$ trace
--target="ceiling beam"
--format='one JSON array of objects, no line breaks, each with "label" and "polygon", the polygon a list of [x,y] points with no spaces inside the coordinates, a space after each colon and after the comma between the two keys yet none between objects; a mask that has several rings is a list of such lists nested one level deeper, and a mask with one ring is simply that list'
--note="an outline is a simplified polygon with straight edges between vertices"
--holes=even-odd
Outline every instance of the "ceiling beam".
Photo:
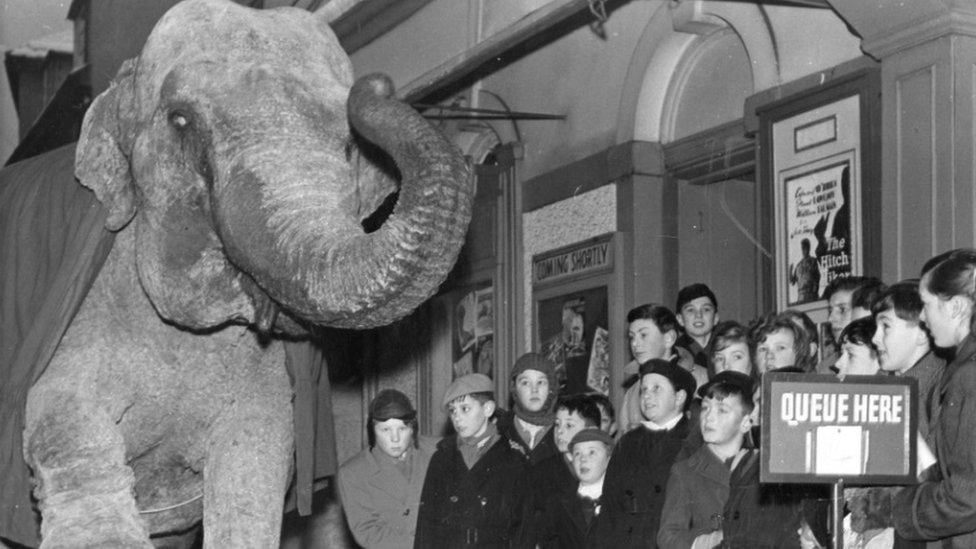
[{"label": "ceiling beam", "polygon": [[388,32],[433,0],[331,0],[319,8],[329,14],[330,23],[345,51],[351,54]]}]

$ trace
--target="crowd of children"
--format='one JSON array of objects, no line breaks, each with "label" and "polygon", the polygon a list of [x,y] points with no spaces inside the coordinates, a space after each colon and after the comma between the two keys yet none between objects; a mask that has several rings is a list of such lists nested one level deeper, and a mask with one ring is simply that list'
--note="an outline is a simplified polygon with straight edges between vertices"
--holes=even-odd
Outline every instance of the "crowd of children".
[{"label": "crowd of children", "polygon": [[[339,485],[350,528],[362,546],[462,547],[659,547],[666,548],[759,547],[829,547],[828,498],[816,488],[759,482],[761,377],[767,372],[910,376],[918,380],[919,483],[913,486],[848,489],[846,498],[845,547],[924,547],[932,541],[948,547],[976,547],[976,436],[976,344],[971,325],[976,294],[976,249],[943,253],[927,263],[920,278],[886,285],[870,276],[832,280],[821,297],[827,301],[831,342],[820,342],[816,325],[802,312],[786,310],[744,323],[719,318],[718,299],[705,284],[694,283],[680,290],[674,312],[662,304],[644,304],[627,312],[628,336],[633,360],[625,366],[624,400],[617,417],[610,399],[601,394],[559,395],[554,363],[540,353],[526,353],[511,367],[511,410],[499,409],[490,378],[473,373],[454,380],[443,397],[455,433],[441,440],[431,454],[428,442],[417,435],[415,413],[403,393],[381,393],[370,407],[370,448],[340,468]],[[392,486],[384,493],[371,509],[363,485],[380,478]]]}]

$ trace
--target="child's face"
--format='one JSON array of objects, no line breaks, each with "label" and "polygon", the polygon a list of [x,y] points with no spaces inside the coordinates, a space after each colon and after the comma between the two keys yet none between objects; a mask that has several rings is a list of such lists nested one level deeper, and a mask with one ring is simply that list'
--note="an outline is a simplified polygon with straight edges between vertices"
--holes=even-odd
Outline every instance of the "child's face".
[{"label": "child's face", "polygon": [[565,453],[569,451],[569,443],[576,434],[587,426],[582,417],[576,412],[570,412],[564,408],[559,408],[556,413],[554,425],[554,433],[556,445],[559,452]]},{"label": "child's face", "polygon": [[615,435],[617,429],[616,422],[611,417],[608,409],[602,404],[598,402],[597,405],[601,414],[600,429],[608,434]]},{"label": "child's face", "polygon": [[712,362],[716,373],[728,370],[736,371],[747,375],[751,374],[752,366],[748,345],[744,342],[734,342],[715,352],[712,357]]},{"label": "child's face", "polygon": [[717,320],[717,313],[714,305],[708,297],[699,297],[683,305],[677,317],[679,322],[684,328],[687,333],[693,337],[705,337],[710,334]]},{"label": "child's face", "polygon": [[392,418],[381,422],[374,422],[373,426],[376,444],[382,452],[394,459],[400,459],[412,445],[413,435],[413,428],[400,419]]},{"label": "child's face", "polygon": [[920,324],[907,321],[898,317],[894,309],[890,309],[879,313],[876,317],[877,328],[872,340],[878,350],[880,366],[887,371],[904,372],[914,365],[916,355],[920,349],[927,352],[929,345],[927,336]]},{"label": "child's face", "polygon": [[843,330],[852,320],[852,291],[848,290],[838,290],[833,293],[828,301],[828,318],[835,341],[839,339],[840,335]]},{"label": "child's face", "polygon": [[465,395],[449,403],[448,410],[453,427],[460,437],[470,437],[481,434],[487,426],[488,421],[495,409],[494,401],[487,401],[483,404],[469,395]]},{"label": "child's face", "polygon": [[649,319],[637,319],[630,323],[628,330],[628,339],[632,355],[637,362],[641,364],[651,359],[658,358],[666,358],[675,339],[673,332],[669,330],[666,334],[662,333],[654,322]]},{"label": "child's face", "polygon": [[795,365],[796,357],[793,333],[786,329],[782,328],[768,334],[764,340],[757,345],[757,353],[758,367],[761,374],[773,369],[791,366]]},{"label": "child's face", "polygon": [[723,445],[742,438],[751,426],[750,417],[746,412],[740,395],[729,395],[722,398],[708,397],[704,398],[701,405],[700,426],[704,442],[713,445]]},{"label": "child's face", "polygon": [[574,444],[572,452],[572,461],[575,474],[582,484],[587,485],[599,481],[605,472],[611,455],[610,450],[605,443],[598,441],[587,441]]},{"label": "child's face", "polygon": [[549,393],[549,383],[546,374],[537,370],[530,369],[522,372],[518,375],[515,381],[516,397],[524,409],[533,412],[538,412],[545,406]]},{"label": "child's face", "polygon": [[663,424],[682,413],[684,399],[682,398],[683,392],[676,391],[670,380],[659,374],[647,374],[641,377],[640,394],[640,408],[645,419],[658,424]]},{"label": "child's face", "polygon": [[853,343],[848,341],[843,344],[841,350],[841,354],[835,364],[840,375],[873,375],[877,373],[879,368],[879,363],[877,357],[873,355],[872,351],[868,346]]}]

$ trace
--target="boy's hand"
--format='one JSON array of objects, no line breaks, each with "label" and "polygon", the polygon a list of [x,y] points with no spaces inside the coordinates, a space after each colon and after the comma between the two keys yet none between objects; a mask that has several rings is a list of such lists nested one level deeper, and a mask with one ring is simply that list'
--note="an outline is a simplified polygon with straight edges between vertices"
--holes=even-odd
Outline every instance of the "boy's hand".
[{"label": "boy's hand", "polygon": [[723,539],[723,534],[721,530],[717,530],[706,534],[702,534],[696,537],[694,541],[691,549],[711,549],[720,545]]}]

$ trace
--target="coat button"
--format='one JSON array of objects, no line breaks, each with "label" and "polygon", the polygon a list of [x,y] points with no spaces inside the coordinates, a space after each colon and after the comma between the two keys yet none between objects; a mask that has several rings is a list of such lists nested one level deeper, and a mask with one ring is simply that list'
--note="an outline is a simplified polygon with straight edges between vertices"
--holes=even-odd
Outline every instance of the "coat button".
[{"label": "coat button", "polygon": [[738,510],[733,513],[733,517],[731,517],[735,520],[737,520],[740,518],[740,514]]},{"label": "coat button", "polygon": [[455,495],[453,495],[449,498],[452,503],[457,503],[459,498]]},{"label": "coat button", "polygon": [[655,485],[654,488],[655,493],[660,493],[661,491],[661,486],[659,485]]}]

